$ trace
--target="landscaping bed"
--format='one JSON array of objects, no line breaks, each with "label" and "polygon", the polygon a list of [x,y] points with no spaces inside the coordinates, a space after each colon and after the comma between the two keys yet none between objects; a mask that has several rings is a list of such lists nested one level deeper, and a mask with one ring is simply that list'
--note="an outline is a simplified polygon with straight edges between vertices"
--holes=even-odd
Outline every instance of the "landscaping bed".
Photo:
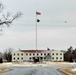
[{"label": "landscaping bed", "polygon": [[0,68],[0,73],[3,73],[9,71],[11,69],[5,68]]},{"label": "landscaping bed", "polygon": [[60,70],[60,71],[68,75],[76,75],[76,72],[71,72],[73,71],[71,70],[75,68],[62,68],[58,70]]}]

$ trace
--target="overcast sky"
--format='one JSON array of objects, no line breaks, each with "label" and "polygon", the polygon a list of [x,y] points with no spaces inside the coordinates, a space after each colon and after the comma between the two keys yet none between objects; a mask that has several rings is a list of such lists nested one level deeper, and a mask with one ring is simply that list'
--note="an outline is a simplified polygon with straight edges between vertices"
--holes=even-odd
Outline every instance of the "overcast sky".
[{"label": "overcast sky", "polygon": [[[3,31],[4,35],[0,36],[0,51],[3,51],[5,49],[10,48],[8,47],[13,48],[17,50],[20,48],[21,49],[36,49],[36,22],[36,11],[42,12],[40,16],[37,16],[38,19],[40,19],[40,21],[41,22],[37,23],[38,28],[37,26],[38,32],[37,30],[38,34],[38,49],[47,49],[48,46],[50,49],[61,50],[65,50],[71,46],[74,46],[72,47],[76,48],[76,0],[0,0],[0,2],[2,2],[5,7],[5,11],[8,11],[12,13],[13,14],[17,13],[19,11],[23,13],[22,17],[19,19],[14,21],[10,27],[9,28],[5,27],[4,26]],[[65,22],[66,20],[66,24]]]}]

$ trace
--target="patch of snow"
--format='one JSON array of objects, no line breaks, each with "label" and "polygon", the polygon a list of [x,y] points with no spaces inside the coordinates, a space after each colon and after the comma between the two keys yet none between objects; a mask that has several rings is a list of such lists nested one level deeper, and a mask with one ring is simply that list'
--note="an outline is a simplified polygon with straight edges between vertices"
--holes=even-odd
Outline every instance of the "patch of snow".
[{"label": "patch of snow", "polygon": [[70,63],[70,65],[75,65],[76,63]]},{"label": "patch of snow", "polygon": [[21,65],[15,64],[12,66],[19,66]]},{"label": "patch of snow", "polygon": [[76,72],[76,68],[71,70],[73,71],[71,72]]},{"label": "patch of snow", "polygon": [[3,63],[6,64],[13,64],[11,63]]},{"label": "patch of snow", "polygon": [[23,62],[23,64],[33,64],[30,62]]}]

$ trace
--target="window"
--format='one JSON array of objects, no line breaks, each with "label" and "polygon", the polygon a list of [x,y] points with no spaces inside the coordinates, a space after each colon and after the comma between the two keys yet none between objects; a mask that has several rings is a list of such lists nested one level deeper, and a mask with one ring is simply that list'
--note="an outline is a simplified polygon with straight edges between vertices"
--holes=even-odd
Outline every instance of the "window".
[{"label": "window", "polygon": [[62,57],[59,58],[62,59]]},{"label": "window", "polygon": [[15,58],[14,59],[15,61]]},{"label": "window", "polygon": [[22,60],[24,59],[22,58],[21,58]]},{"label": "window", "polygon": [[30,54],[29,54],[30,56],[32,55]]},{"label": "window", "polygon": [[42,53],[41,54],[42,56]]},{"label": "window", "polygon": [[43,58],[46,59],[46,57]]},{"label": "window", "polygon": [[62,53],[59,54],[62,55]]},{"label": "window", "polygon": [[46,53],[43,54],[46,55]]},{"label": "window", "polygon": [[23,53],[20,54],[23,56]]},{"label": "window", "polygon": [[54,55],[54,53],[51,54]]},{"label": "window", "polygon": [[33,55],[35,55],[34,53]]},{"label": "window", "polygon": [[51,58],[54,59],[54,57]]},{"label": "window", "polygon": [[42,60],[43,58],[44,57],[39,58]]},{"label": "window", "polygon": [[19,52],[17,55],[19,56]]},{"label": "window", "polygon": [[35,59],[35,57],[32,58]]},{"label": "window", "polygon": [[55,58],[58,59],[58,57]]},{"label": "window", "polygon": [[27,52],[26,55],[28,55]]},{"label": "window", "polygon": [[17,59],[19,60],[19,56]]},{"label": "window", "polygon": [[37,55],[39,55],[38,52]]},{"label": "window", "polygon": [[29,59],[31,59],[30,57]]},{"label": "window", "polygon": [[46,55],[51,55],[49,53]]},{"label": "window", "polygon": [[15,57],[15,54],[14,55]]},{"label": "window", "polygon": [[58,53],[55,54],[58,55]]}]

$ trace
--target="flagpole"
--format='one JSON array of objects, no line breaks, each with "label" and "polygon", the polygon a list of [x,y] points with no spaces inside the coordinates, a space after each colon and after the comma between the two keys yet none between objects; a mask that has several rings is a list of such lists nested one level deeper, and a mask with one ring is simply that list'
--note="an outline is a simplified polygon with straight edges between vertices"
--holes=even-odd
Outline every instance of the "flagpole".
[{"label": "flagpole", "polygon": [[[36,51],[37,49],[37,13],[36,15]],[[37,11],[36,10],[36,12],[37,12]]]},{"label": "flagpole", "polygon": [[41,13],[36,11],[36,51],[37,49],[37,43],[38,45],[37,38],[37,22],[41,21],[38,19],[37,20],[37,15],[41,15]]}]

